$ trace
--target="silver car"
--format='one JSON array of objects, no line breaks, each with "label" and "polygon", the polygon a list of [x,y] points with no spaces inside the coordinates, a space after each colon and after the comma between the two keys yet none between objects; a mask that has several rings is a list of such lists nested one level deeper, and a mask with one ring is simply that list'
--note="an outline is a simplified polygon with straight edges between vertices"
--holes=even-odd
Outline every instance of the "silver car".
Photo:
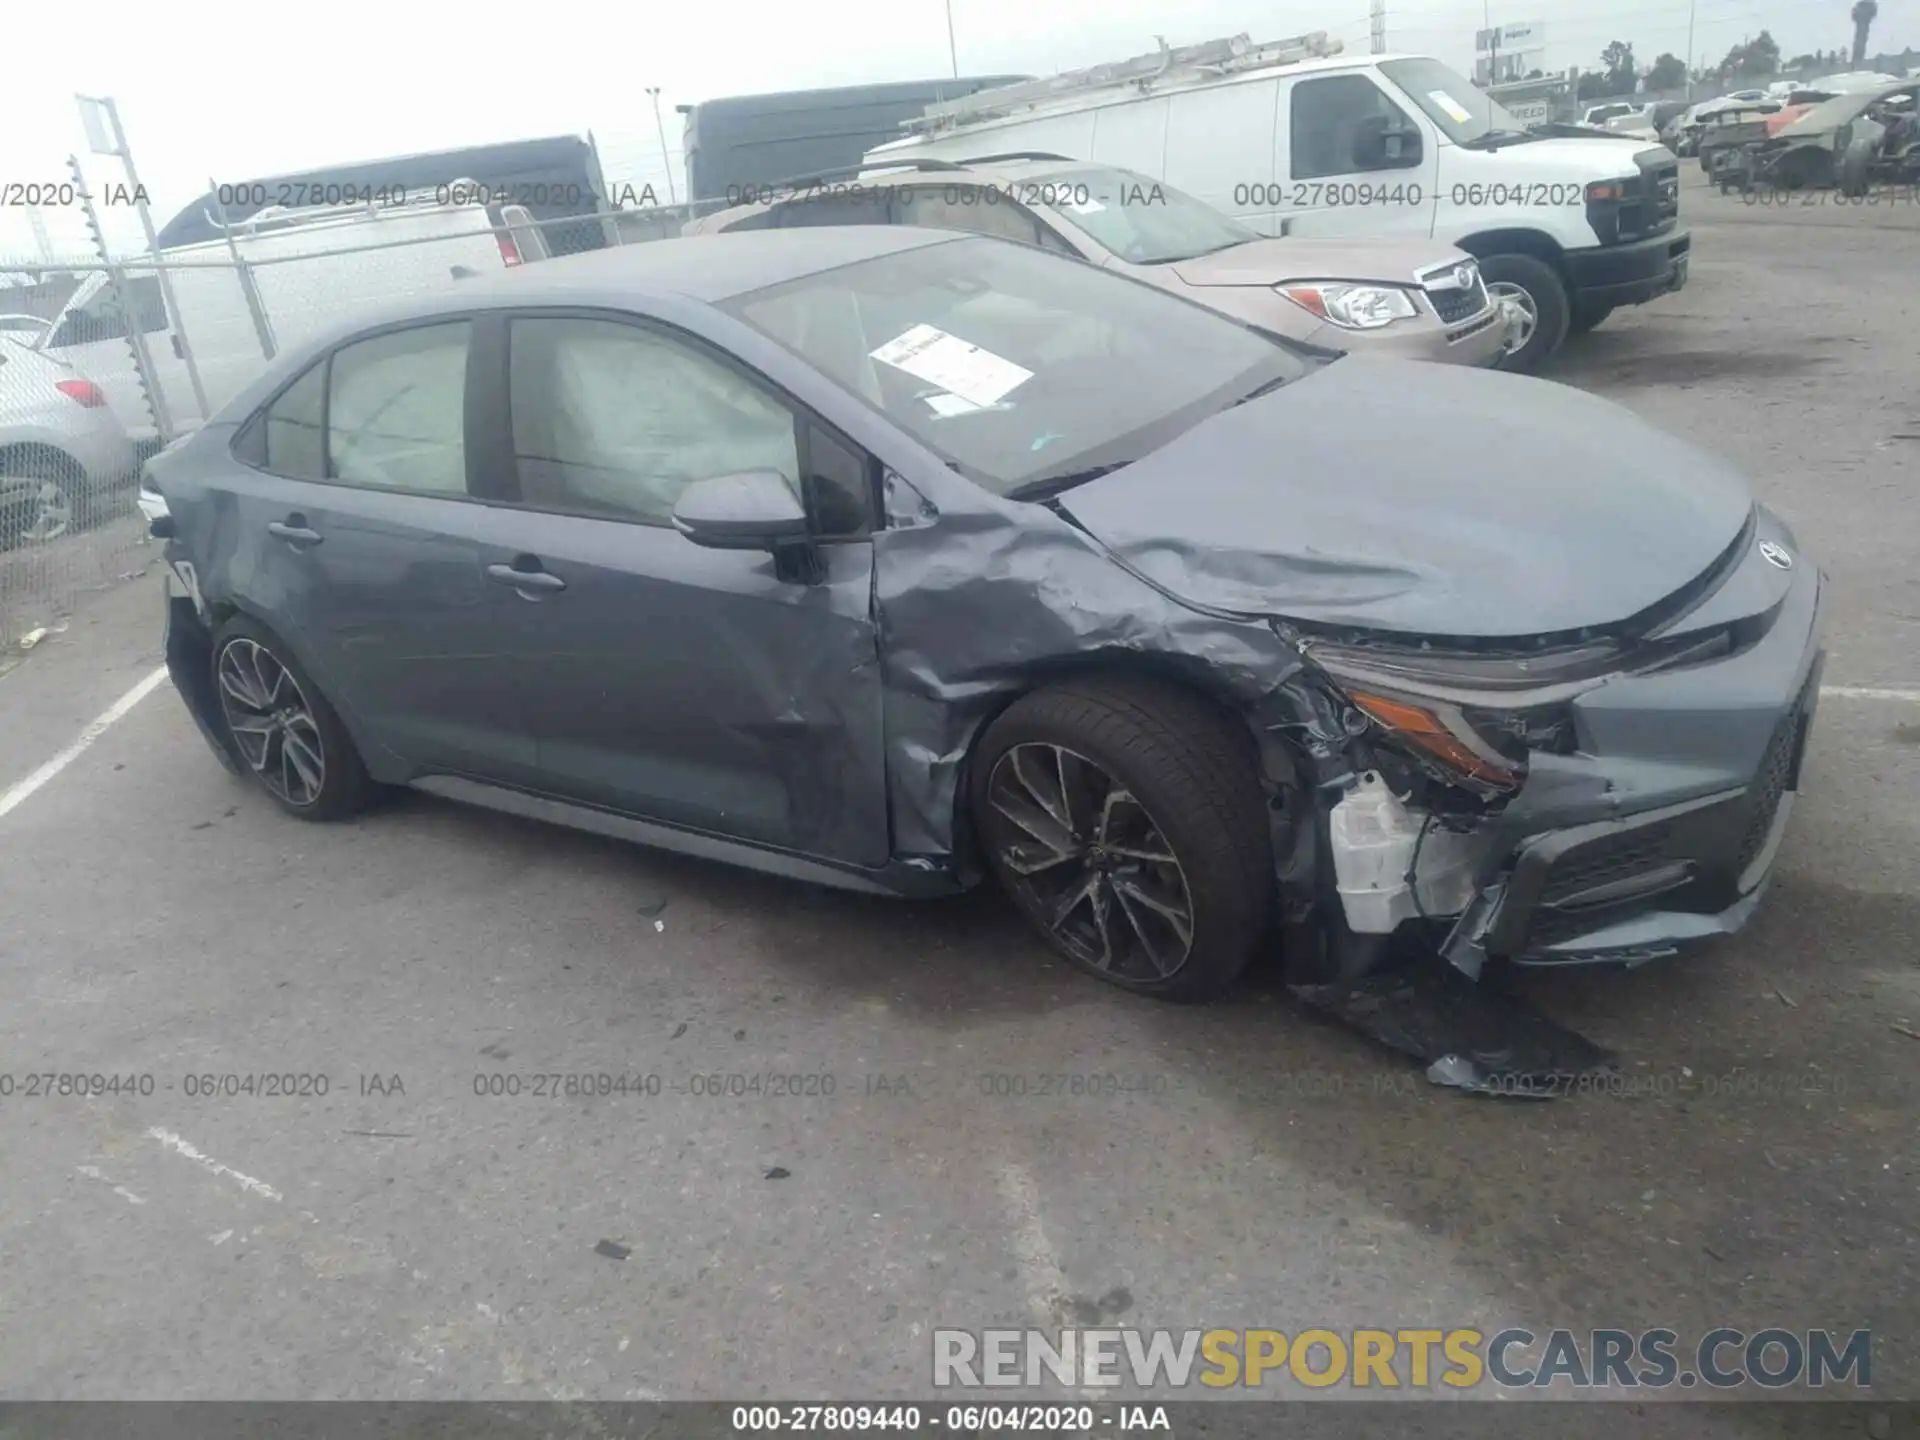
[{"label": "silver car", "polygon": [[0,335],[0,545],[50,541],[87,522],[102,497],[121,484],[131,482],[136,472],[135,452],[124,430],[112,414],[100,387],[60,360],[27,347],[10,336]]},{"label": "silver car", "polygon": [[682,235],[847,224],[905,224],[980,233],[1039,245],[1142,280],[1288,338],[1349,353],[1486,366],[1500,358],[1510,337],[1507,315],[1481,283],[1477,262],[1461,249],[1428,239],[1268,238],[1166,183],[1124,168],[1052,156],[1020,155],[964,162],[912,161],[913,178],[799,181],[742,198],[747,202],[691,222]]}]

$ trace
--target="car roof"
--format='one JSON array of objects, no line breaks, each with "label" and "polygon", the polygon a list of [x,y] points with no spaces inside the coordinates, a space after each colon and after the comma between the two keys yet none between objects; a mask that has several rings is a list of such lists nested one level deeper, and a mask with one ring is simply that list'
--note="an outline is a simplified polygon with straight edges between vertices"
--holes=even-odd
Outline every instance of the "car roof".
[{"label": "car roof", "polygon": [[406,307],[413,314],[467,310],[479,297],[503,304],[578,303],[583,293],[603,298],[638,300],[667,294],[715,304],[747,293],[884,255],[965,238],[959,234],[881,226],[852,226],[738,232],[650,241],[547,259],[462,280]]}]

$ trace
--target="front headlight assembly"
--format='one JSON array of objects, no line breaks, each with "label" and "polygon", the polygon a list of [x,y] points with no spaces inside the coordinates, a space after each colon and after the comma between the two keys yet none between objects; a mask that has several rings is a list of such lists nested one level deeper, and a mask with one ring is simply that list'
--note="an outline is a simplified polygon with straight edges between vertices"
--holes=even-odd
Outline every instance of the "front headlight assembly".
[{"label": "front headlight assembly", "polygon": [[1307,658],[1319,667],[1351,704],[1389,739],[1471,789],[1490,794],[1511,792],[1525,781],[1529,751],[1569,754],[1577,746],[1570,701],[1620,671],[1620,655],[1612,644],[1597,644],[1534,658],[1500,658],[1309,642],[1304,647]]},{"label": "front headlight assembly", "polygon": [[1370,330],[1382,328],[1398,320],[1415,318],[1420,312],[1407,290],[1392,286],[1335,282],[1294,282],[1275,287],[1280,293],[1320,318],[1345,329]]}]

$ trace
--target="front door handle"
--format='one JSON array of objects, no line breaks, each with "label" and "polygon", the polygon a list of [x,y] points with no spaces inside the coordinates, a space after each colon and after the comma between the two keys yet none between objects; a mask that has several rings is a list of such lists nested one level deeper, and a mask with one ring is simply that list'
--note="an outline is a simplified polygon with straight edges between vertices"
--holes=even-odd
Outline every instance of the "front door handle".
[{"label": "front door handle", "polygon": [[286,541],[296,549],[321,543],[323,537],[316,531],[307,526],[303,516],[291,515],[286,522],[270,522],[266,527],[269,534]]},{"label": "front door handle", "polygon": [[[505,564],[491,564],[486,567],[486,574],[491,581],[513,587],[526,598],[536,598],[532,592],[557,592],[566,589],[566,583],[558,577],[541,569],[523,568]],[[529,557],[521,557],[528,563],[537,564]]]}]

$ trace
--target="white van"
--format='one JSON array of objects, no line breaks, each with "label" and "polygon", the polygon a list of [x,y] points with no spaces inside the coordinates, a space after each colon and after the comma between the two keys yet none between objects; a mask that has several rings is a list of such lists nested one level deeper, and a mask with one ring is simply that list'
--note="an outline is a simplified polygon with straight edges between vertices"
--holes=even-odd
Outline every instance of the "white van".
[{"label": "white van", "polygon": [[[276,350],[367,307],[452,283],[461,269],[483,271],[546,257],[545,242],[522,206],[503,207],[497,222],[486,206],[467,200],[479,188],[441,187],[445,203],[297,210],[271,207],[232,228],[233,247],[245,261]],[[128,261],[120,288],[153,368],[171,435],[193,430],[252,379],[269,358],[225,240],[166,249],[162,255],[178,313],[170,315],[155,267]],[[158,439],[161,429],[139,376],[119,298],[104,273],[96,273],[78,287],[37,347],[67,363],[100,386],[112,411],[135,442]],[[196,396],[186,360],[189,347],[205,393],[205,411]]]},{"label": "white van", "polygon": [[1242,35],[992,90],[929,108],[904,138],[868,152],[868,163],[917,159],[957,161],[1039,151],[1127,167],[1163,179],[1268,235],[1425,235],[1476,255],[1489,290],[1504,297],[1514,318],[1507,368],[1532,370],[1556,350],[1567,334],[1592,328],[1620,305],[1640,304],[1679,288],[1686,282],[1690,237],[1678,222],[1678,161],[1661,146],[1574,127],[1527,129],[1496,102],[1436,59],[1414,55],[1347,55],[1319,32],[1255,47]]}]

